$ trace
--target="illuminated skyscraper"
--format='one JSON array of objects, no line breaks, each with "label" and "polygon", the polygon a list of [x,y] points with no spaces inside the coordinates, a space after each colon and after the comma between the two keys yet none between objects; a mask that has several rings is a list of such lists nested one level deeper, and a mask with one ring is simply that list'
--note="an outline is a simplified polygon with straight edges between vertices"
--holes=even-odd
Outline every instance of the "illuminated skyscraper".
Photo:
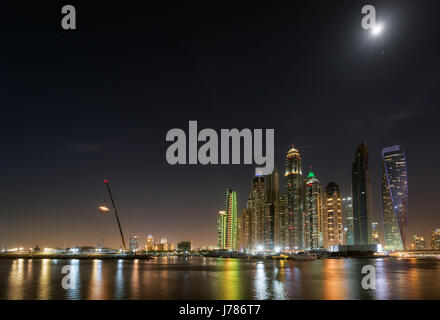
[{"label": "illuminated skyscraper", "polygon": [[334,182],[330,182],[325,188],[324,213],[324,230],[327,235],[327,241],[324,241],[324,247],[329,248],[335,245],[343,245],[343,232],[342,209],[342,203],[339,188]]},{"label": "illuminated skyscraper", "polygon": [[407,177],[406,156],[404,151],[397,145],[382,149],[382,207],[384,223],[385,239],[385,248],[389,250],[402,250],[406,249],[406,238],[408,210],[408,190]]},{"label": "illuminated skyscraper", "polygon": [[357,147],[355,157],[352,168],[352,192],[353,214],[354,236],[354,245],[372,244],[371,233],[371,201],[370,174],[368,168],[368,149],[364,141],[362,144]]},{"label": "illuminated skyscraper", "polygon": [[304,230],[305,240],[305,248],[314,249],[324,247],[326,236],[326,230],[324,227],[323,216],[322,191],[322,187],[320,182],[311,170],[304,182],[304,192],[305,198],[304,202],[305,226]]},{"label": "illuminated skyscraper", "polygon": [[296,248],[300,249],[304,247],[304,232],[303,209],[303,184],[301,162],[301,157],[299,151],[293,147],[287,153],[286,157],[285,178],[286,176],[285,193],[286,225],[287,225],[287,245],[291,250]]},{"label": "illuminated skyscraper", "polygon": [[255,250],[260,247],[264,247],[264,222],[266,202],[266,179],[262,176],[255,176],[252,180],[251,191],[248,200],[248,212],[250,221],[249,232],[249,250]]},{"label": "illuminated skyscraper", "polygon": [[431,232],[431,249],[436,250],[440,250],[440,228]]},{"label": "illuminated skyscraper", "polygon": [[224,211],[219,211],[217,214],[217,244],[218,248],[223,249],[225,249],[226,245],[226,212]]},{"label": "illuminated skyscraper", "polygon": [[372,222],[372,240],[373,244],[380,244],[380,239],[378,229],[378,223],[376,222]]},{"label": "illuminated skyscraper", "polygon": [[353,213],[352,198],[350,197],[346,197],[342,199],[343,203],[344,226],[344,244],[349,245],[353,245],[354,243],[354,236],[353,234],[354,230],[353,221]]},{"label": "illuminated skyscraper", "polygon": [[250,243],[249,239],[250,233],[249,235],[250,229],[250,216],[249,211],[246,207],[245,209],[243,209],[241,214],[238,219],[238,230],[237,237],[238,239],[237,250],[245,250],[245,251],[249,250],[249,243]]},{"label": "illuminated skyscraper", "polygon": [[275,246],[275,232],[276,234],[275,228],[277,223],[279,207],[278,208],[279,186],[279,177],[277,168],[275,167],[273,171],[270,175],[265,176],[266,182],[266,199],[264,215],[263,222],[263,237],[264,243],[263,245],[266,250],[274,250]]},{"label": "illuminated skyscraper", "polygon": [[410,246],[410,249],[413,250],[425,250],[427,249],[426,242],[423,236],[419,237],[421,236],[414,235],[413,238],[413,242]]},{"label": "illuminated skyscraper", "polygon": [[134,251],[135,252],[139,250],[139,237],[137,236],[132,236],[131,235],[129,244],[130,250],[130,251]]},{"label": "illuminated skyscraper", "polygon": [[288,246],[287,243],[287,235],[286,216],[285,201],[285,197],[284,195],[280,195],[278,199],[278,209],[277,218],[275,224],[276,224],[275,231],[275,237],[276,239],[275,246],[283,250]]},{"label": "illuminated skyscraper", "polygon": [[237,203],[237,199],[236,192],[228,188],[226,194],[226,238],[225,249],[237,250],[237,236],[238,226]]},{"label": "illuminated skyscraper", "polygon": [[149,235],[146,240],[146,245],[145,250],[148,251],[153,251],[154,249],[154,239],[152,235]]}]

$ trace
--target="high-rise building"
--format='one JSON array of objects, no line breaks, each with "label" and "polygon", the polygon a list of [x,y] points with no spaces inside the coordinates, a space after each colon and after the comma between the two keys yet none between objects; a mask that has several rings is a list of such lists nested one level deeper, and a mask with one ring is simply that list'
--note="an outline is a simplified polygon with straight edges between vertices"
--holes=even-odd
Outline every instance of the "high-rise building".
[{"label": "high-rise building", "polygon": [[281,250],[285,250],[286,247],[288,247],[287,240],[287,231],[286,218],[285,199],[285,195],[283,194],[279,196],[278,201],[278,212],[277,214],[278,218],[276,219],[275,226],[276,224],[275,231],[275,235],[276,241],[275,246]]},{"label": "high-rise building", "polygon": [[279,207],[278,209],[279,186],[279,177],[277,168],[275,167],[273,171],[270,175],[265,176],[266,182],[266,198],[264,215],[263,222],[263,245],[266,250],[274,250],[276,241],[275,234],[276,233],[275,228],[277,223],[278,215]]},{"label": "high-rise building", "polygon": [[327,244],[325,243],[326,235],[323,220],[322,187],[320,182],[311,170],[304,182],[304,217],[305,222],[304,226],[305,244],[305,248],[315,249],[323,247]]},{"label": "high-rise building", "polygon": [[302,163],[301,156],[298,150],[292,146],[292,147],[288,152],[286,156],[285,175],[286,179],[285,188],[285,203],[287,232],[287,245],[291,250],[296,249],[300,249],[304,247],[304,232],[303,209],[303,186],[302,169],[301,165]]},{"label": "high-rise building", "polygon": [[423,236],[419,236],[415,235],[413,237],[413,241],[410,246],[410,249],[413,250],[426,250],[427,248],[426,242]]},{"label": "high-rise building", "polygon": [[234,190],[227,188],[226,197],[226,240],[225,247],[226,249],[235,250],[237,249],[237,239],[238,223],[237,202],[237,198],[236,193]]},{"label": "high-rise building", "polygon": [[368,167],[368,148],[364,142],[357,147],[355,155],[355,160],[352,167],[352,193],[353,215],[354,237],[354,244],[357,245],[372,244],[371,233],[371,198],[370,175]]},{"label": "high-rise building", "polygon": [[155,244],[155,250],[158,251],[170,251],[174,250],[174,245],[172,243],[168,243],[166,238],[161,238],[160,243]]},{"label": "high-rise building", "polygon": [[139,250],[139,237],[137,236],[131,236],[130,239],[129,245],[130,251],[134,251],[135,252]]},{"label": "high-rise building", "polygon": [[217,214],[217,245],[219,249],[225,249],[226,245],[226,211],[219,211]]},{"label": "high-rise building", "polygon": [[154,239],[152,235],[148,235],[147,239],[146,240],[146,245],[145,250],[148,251],[153,251],[154,249]]},{"label": "high-rise building", "polygon": [[241,221],[240,231],[241,245],[241,250],[247,251],[251,249],[251,244],[252,228],[251,230],[252,222],[252,216],[250,208],[246,208],[242,210]]},{"label": "high-rise building", "polygon": [[249,228],[249,239],[248,248],[251,250],[264,249],[264,221],[266,206],[266,179],[262,176],[255,176],[252,180],[251,191],[248,200],[248,212],[250,221]]},{"label": "high-rise building", "polygon": [[190,252],[192,249],[192,245],[191,241],[180,241],[177,245],[177,249],[180,251],[186,252]]},{"label": "high-rise building", "polygon": [[329,248],[335,245],[344,245],[343,234],[342,207],[342,202],[339,188],[337,184],[331,181],[325,188],[324,213],[324,234],[327,234],[327,240],[324,240],[324,247]]},{"label": "high-rise building", "polygon": [[349,245],[353,245],[354,243],[354,238],[353,213],[352,198],[350,197],[346,197],[342,199],[343,204],[344,224],[344,244]]},{"label": "high-rise building", "polygon": [[397,145],[382,149],[382,206],[384,223],[385,239],[385,248],[388,250],[404,250],[406,247],[407,220],[408,216],[408,190],[407,177],[406,156],[404,151]]},{"label": "high-rise building", "polygon": [[372,240],[373,244],[380,244],[380,240],[378,228],[378,223],[376,222],[372,222]]},{"label": "high-rise building", "polygon": [[436,250],[440,250],[440,227],[439,229],[435,229],[435,230],[431,232],[431,249]]}]

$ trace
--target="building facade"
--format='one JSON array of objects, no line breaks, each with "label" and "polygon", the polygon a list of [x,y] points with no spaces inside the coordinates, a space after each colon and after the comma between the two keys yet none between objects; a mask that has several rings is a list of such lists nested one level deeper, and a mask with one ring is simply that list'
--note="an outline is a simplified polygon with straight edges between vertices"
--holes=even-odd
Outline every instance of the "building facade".
[{"label": "building facade", "polygon": [[219,211],[217,214],[217,245],[219,249],[225,249],[226,247],[226,224],[227,226],[226,219],[226,211]]},{"label": "building facade", "polygon": [[291,250],[304,248],[304,235],[303,206],[304,197],[302,170],[302,163],[301,156],[298,150],[292,146],[292,148],[287,153],[285,161],[285,206],[286,214],[287,236],[287,247]]},{"label": "building facade", "polygon": [[371,216],[372,215],[371,208],[371,198],[370,175],[368,167],[368,148],[364,142],[357,147],[355,155],[355,160],[352,167],[352,196],[353,214],[354,244],[359,245],[372,244],[371,233],[371,225],[372,221]]},{"label": "building facade", "polygon": [[247,244],[248,250],[255,250],[258,248],[264,247],[264,221],[266,206],[266,179],[262,176],[255,176],[252,180],[251,191],[248,200],[249,227],[248,229],[249,239]]},{"label": "building facade", "polygon": [[440,227],[439,229],[435,229],[435,230],[431,232],[431,249],[436,250],[440,250]]},{"label": "building facade", "polygon": [[402,250],[406,249],[406,241],[408,210],[408,189],[407,176],[406,153],[397,145],[382,149],[382,207],[384,224],[385,242],[385,248],[388,250]]},{"label": "building facade", "polygon": [[324,211],[324,217],[323,221],[324,225],[324,232],[326,229],[327,238],[324,244],[324,248],[329,248],[335,245],[344,245],[343,232],[342,207],[342,201],[340,192],[339,187],[335,182],[331,182],[326,186],[324,196],[325,196],[324,203],[325,206]]},{"label": "building facade", "polygon": [[427,246],[426,242],[423,236],[421,236],[413,235],[413,241],[410,246],[410,249],[413,250],[424,250],[428,249]]},{"label": "building facade", "polygon": [[266,250],[274,250],[276,242],[276,226],[278,223],[276,220],[278,219],[279,205],[278,201],[279,195],[279,175],[276,166],[273,171],[270,175],[265,176],[266,184],[266,198],[264,214],[263,221],[263,245]]},{"label": "building facade", "polygon": [[177,245],[177,249],[180,251],[186,252],[190,252],[192,249],[192,242],[190,241],[180,241]]},{"label": "building facade", "polygon": [[353,245],[354,243],[354,234],[353,215],[353,211],[352,198],[350,197],[346,197],[342,199],[343,206],[344,224],[344,244],[349,245]]},{"label": "building facade", "polygon": [[278,196],[278,210],[276,222],[275,235],[276,240],[275,247],[282,251],[286,249],[288,247],[287,234],[286,212],[285,201],[285,195],[283,194]]},{"label": "building facade", "polygon": [[372,222],[372,240],[373,244],[380,244],[380,238],[378,228],[378,223],[376,222]]},{"label": "building facade", "polygon": [[228,188],[226,194],[226,232],[225,249],[237,250],[237,238],[238,224],[237,201],[237,196],[234,190]]},{"label": "building facade", "polygon": [[145,249],[147,251],[153,251],[154,249],[154,239],[152,235],[148,235],[146,240],[146,244]]},{"label": "building facade", "polygon": [[131,236],[130,239],[129,245],[130,251],[131,251],[135,252],[139,250],[139,237],[137,236]]},{"label": "building facade", "polygon": [[322,187],[320,182],[311,170],[304,182],[304,228],[305,248],[310,249],[316,249],[324,247],[326,244],[326,231],[324,227],[324,217],[322,199]]}]

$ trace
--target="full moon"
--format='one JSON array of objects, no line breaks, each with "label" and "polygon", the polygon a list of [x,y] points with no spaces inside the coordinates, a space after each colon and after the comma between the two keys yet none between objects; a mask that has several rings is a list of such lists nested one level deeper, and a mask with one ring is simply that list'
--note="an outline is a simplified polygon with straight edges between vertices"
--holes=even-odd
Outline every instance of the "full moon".
[{"label": "full moon", "polygon": [[372,30],[372,35],[376,36],[382,33],[383,29],[383,26],[380,24],[376,24],[373,28],[372,26],[371,32]]}]

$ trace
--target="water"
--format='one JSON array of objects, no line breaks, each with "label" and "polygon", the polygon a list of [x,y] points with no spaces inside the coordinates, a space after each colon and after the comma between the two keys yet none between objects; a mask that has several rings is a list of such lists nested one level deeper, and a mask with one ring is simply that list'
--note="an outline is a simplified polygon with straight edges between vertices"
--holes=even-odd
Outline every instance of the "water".
[{"label": "water", "polygon": [[[148,261],[140,260],[102,260],[0,259],[0,299],[440,299],[440,261],[432,260],[400,260],[391,258],[377,259],[333,259],[310,261],[251,261],[235,259],[188,257],[166,257]],[[376,270],[376,290],[364,290],[361,285],[362,277],[361,270],[364,265],[373,265]],[[68,264],[77,266],[78,274],[74,282],[77,288],[67,290],[62,288],[62,267]]]}]

